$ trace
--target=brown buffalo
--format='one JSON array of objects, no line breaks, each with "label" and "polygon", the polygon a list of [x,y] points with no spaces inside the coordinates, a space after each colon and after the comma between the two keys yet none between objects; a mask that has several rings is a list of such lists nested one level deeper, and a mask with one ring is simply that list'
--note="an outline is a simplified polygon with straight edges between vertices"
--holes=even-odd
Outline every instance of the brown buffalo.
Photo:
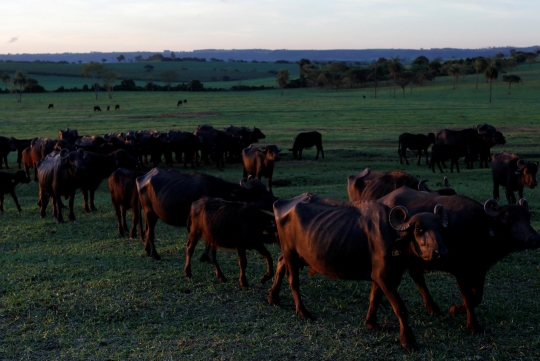
[{"label": "brown buffalo", "polygon": [[243,170],[243,178],[247,178],[249,176],[259,179],[266,176],[269,191],[272,192],[272,180],[274,167],[274,163],[281,159],[277,146],[273,145],[258,147],[251,146],[242,150]]},{"label": "brown buffalo", "polygon": [[404,133],[399,136],[398,147],[398,152],[400,159],[400,164],[403,164],[403,157],[405,160],[407,165],[410,165],[406,156],[406,150],[409,149],[418,151],[418,160],[417,165],[420,165],[421,155],[422,157],[422,151],[424,152],[426,159],[426,164],[429,164],[428,159],[428,149],[429,145],[434,143],[435,139],[435,133],[428,133],[428,135],[422,134],[418,134]]},{"label": "brown buffalo", "polygon": [[126,213],[131,208],[133,215],[131,231],[129,233],[131,239],[136,238],[136,232],[137,222],[140,226],[140,235],[143,242],[144,240],[143,227],[142,223],[140,205],[139,199],[136,186],[136,178],[144,175],[145,173],[141,171],[136,171],[123,168],[119,168],[110,175],[108,179],[108,184],[112,202],[115,209],[115,214],[117,219],[119,236],[123,237],[128,232],[128,228],[126,220]]},{"label": "brown buffalo", "polygon": [[504,151],[493,156],[492,161],[493,197],[499,200],[499,186],[505,187],[506,197],[509,204],[515,204],[516,200],[514,192],[518,190],[519,198],[523,198],[523,193],[524,187],[533,189],[539,184],[536,178],[539,162],[526,162],[516,154]]},{"label": "brown buffalo", "polygon": [[15,187],[20,183],[30,183],[30,178],[26,176],[26,172],[22,170],[18,170],[14,173],[0,172],[0,212],[4,212],[4,206],[3,208],[5,194],[10,194],[16,206],[18,211],[21,212],[22,210],[19,204],[18,199],[15,193]]},{"label": "brown buffalo", "polygon": [[431,263],[447,253],[439,230],[447,225],[442,207],[438,206],[431,209],[431,213],[417,214],[409,219],[406,208],[400,206],[391,208],[374,201],[357,202],[347,206],[331,205],[318,201],[316,196],[305,194],[290,200],[276,201],[274,205],[279,241],[283,253],[278,262],[275,279],[268,298],[270,304],[278,303],[280,286],[286,273],[296,306],[296,312],[302,317],[312,318],[301,300],[299,289],[299,267],[309,265],[311,273],[318,273],[336,279],[361,280],[371,281],[370,307],[366,319],[369,329],[377,326],[376,306],[384,293],[387,297],[400,323],[400,337],[402,346],[408,349],[413,348],[415,344],[414,336],[408,324],[406,307],[397,291],[402,275],[410,263],[415,262]]}]

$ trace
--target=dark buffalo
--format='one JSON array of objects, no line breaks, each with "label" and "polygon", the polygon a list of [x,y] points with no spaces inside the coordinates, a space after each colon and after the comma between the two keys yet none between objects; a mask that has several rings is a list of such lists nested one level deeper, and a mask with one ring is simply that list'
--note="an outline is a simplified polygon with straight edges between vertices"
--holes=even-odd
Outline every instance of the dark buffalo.
[{"label": "dark buffalo", "polygon": [[172,166],[172,153],[175,154],[177,162],[182,162],[182,154],[184,161],[184,168],[187,168],[188,161],[194,169],[196,158],[196,154],[200,147],[200,141],[198,137],[191,133],[177,130],[168,130],[167,135],[169,141],[164,151],[165,161],[168,166]]},{"label": "dark buffalo", "polygon": [[75,143],[80,137],[77,130],[75,129],[70,129],[69,127],[65,130],[59,130],[58,135],[58,140],[63,139],[67,141],[72,144],[76,144]]},{"label": "dark buffalo", "polygon": [[464,303],[450,307],[450,314],[467,314],[467,327],[474,332],[480,332],[482,328],[475,315],[475,309],[482,301],[486,275],[492,265],[510,253],[528,248],[538,248],[540,244],[540,236],[530,225],[531,216],[527,202],[523,198],[518,205],[499,206],[496,200],[487,200],[484,205],[467,197],[459,195],[449,196],[440,196],[417,191],[403,187],[378,200],[389,207],[400,205],[406,206],[411,214],[429,211],[435,204],[441,204],[447,212],[450,226],[443,233],[443,240],[449,251],[450,257],[439,264],[416,264],[408,270],[420,291],[429,312],[440,312],[425,283],[424,272],[435,270],[448,272],[455,277]]},{"label": "dark buffalo", "polygon": [[140,224],[140,237],[144,241],[143,225],[142,225],[140,205],[136,184],[136,178],[144,175],[145,173],[141,171],[136,171],[123,168],[119,168],[112,173],[108,179],[108,184],[112,202],[115,209],[115,212],[118,223],[118,230],[119,236],[123,237],[128,232],[128,228],[126,220],[126,213],[131,208],[133,215],[131,231],[129,233],[131,239],[136,238],[136,232],[137,224]]},{"label": "dark buffalo", "polygon": [[488,168],[491,161],[491,149],[496,145],[502,145],[506,144],[506,140],[503,134],[497,130],[492,133],[491,132],[481,135],[481,142],[479,151],[480,163],[480,168]]},{"label": "dark buffalo", "polygon": [[154,130],[142,130],[134,133],[135,141],[136,153],[142,163],[144,156],[144,163],[148,163],[148,155],[150,156],[150,160],[156,168],[161,161],[161,157],[169,142],[169,140],[166,133],[161,132]]},{"label": "dark buffalo", "polygon": [[216,167],[224,167],[224,159],[227,152],[234,154],[241,154],[242,149],[245,147],[240,137],[234,137],[226,132],[214,129],[211,125],[204,125],[199,125],[193,134],[201,140],[201,157],[204,163],[208,162],[209,157],[216,162]]},{"label": "dark buffalo", "polygon": [[258,179],[254,179],[247,182],[243,180],[238,184],[231,183],[219,178],[210,175],[193,173],[194,174],[183,174],[176,171],[165,171],[158,168],[154,168],[144,176],[137,178],[136,182],[140,200],[145,216],[145,249],[147,254],[155,259],[160,259],[154,244],[154,231],[158,218],[170,225],[178,227],[186,227],[191,205],[195,201],[204,196],[251,203],[262,209],[272,210],[272,204],[277,198],[272,195]]},{"label": "dark buffalo", "polygon": [[186,264],[184,270],[185,277],[191,277],[191,259],[197,242],[203,237],[207,246],[209,260],[214,266],[217,278],[223,282],[228,281],[217,263],[216,252],[218,247],[237,250],[240,269],[239,283],[243,288],[248,286],[245,270],[247,265],[246,250],[256,250],[265,258],[267,266],[266,272],[261,279],[262,284],[273,277],[273,264],[271,255],[264,245],[266,243],[275,243],[275,225],[273,225],[274,217],[260,210],[253,205],[240,202],[232,202],[214,198],[203,197],[192,204],[188,221],[189,238],[186,251]]},{"label": "dark buffalo", "polygon": [[89,212],[96,210],[94,202],[94,195],[102,180],[108,178],[116,169],[121,168],[136,169],[139,165],[139,161],[124,150],[118,150],[106,155],[85,151],[84,164],[88,175],[80,182],[80,187],[82,191],[84,202],[84,211]]},{"label": "dark buffalo", "polygon": [[177,106],[181,106],[182,104],[182,100],[180,100],[177,102]]},{"label": "dark buffalo", "polygon": [[93,110],[94,112],[98,111],[101,112],[102,111],[100,107],[98,106],[94,106]]},{"label": "dark buffalo", "polygon": [[459,174],[459,158],[463,157],[467,158],[472,156],[471,153],[470,148],[465,146],[459,145],[444,145],[434,144],[432,147],[432,152],[430,164],[430,169],[431,167],[433,173],[435,173],[435,165],[437,165],[441,173],[445,173],[444,172],[441,166],[442,162],[444,166],[444,161],[449,160],[451,161],[450,170],[453,174],[453,167],[456,166],[456,170]]},{"label": "dark buffalo", "polygon": [[269,191],[272,192],[272,180],[274,167],[274,163],[281,159],[277,146],[273,145],[258,147],[251,146],[242,150],[243,169],[243,178],[247,178],[248,176],[254,177],[258,179],[262,179],[262,177],[266,177]]},{"label": "dark buffalo", "polygon": [[232,125],[224,129],[225,133],[234,134],[238,136],[242,137],[243,140],[246,146],[256,143],[261,139],[265,139],[266,137],[259,128],[254,127],[253,130],[246,127],[236,127]]},{"label": "dark buffalo", "polygon": [[426,164],[429,164],[428,159],[428,149],[429,145],[434,143],[435,139],[435,133],[428,133],[428,135],[420,134],[403,133],[399,137],[398,149],[398,153],[400,157],[400,164],[403,164],[403,157],[405,160],[407,165],[410,165],[406,156],[406,150],[409,149],[418,151],[418,160],[417,165],[420,165],[421,156],[423,150],[426,158]]},{"label": "dark buffalo", "polygon": [[309,149],[315,146],[317,150],[317,153],[315,159],[318,159],[319,151],[324,159],[324,154],[322,144],[322,136],[319,132],[313,131],[309,132],[300,133],[297,135],[293,144],[293,148],[288,150],[293,152],[294,159],[302,159],[302,153],[303,149]]},{"label": "dark buffalo", "polygon": [[21,212],[22,210],[19,204],[17,197],[15,193],[15,187],[20,183],[29,183],[30,179],[23,170],[18,170],[14,173],[0,172],[0,212],[4,212],[3,204],[4,204],[4,194],[10,194],[16,206],[18,211]]},{"label": "dark buffalo", "polygon": [[120,106],[121,105],[117,104],[115,106],[115,111],[118,110],[120,110]]},{"label": "dark buffalo", "polygon": [[54,107],[53,103],[51,103],[48,105],[48,109],[53,109]]},{"label": "dark buffalo", "polygon": [[[30,148],[30,156],[31,160],[32,168],[34,168],[34,180],[38,182],[38,170],[37,166],[38,162],[44,158],[53,151],[56,143],[55,141],[48,138],[44,138],[40,137],[32,140]],[[27,163],[30,165],[30,162]]]},{"label": "dark buffalo", "polygon": [[110,106],[107,106],[106,109],[106,111],[109,111],[110,110]]},{"label": "dark buffalo", "polygon": [[104,137],[95,135],[91,136],[83,136],[76,140],[74,144],[78,148],[88,151],[103,154],[108,154],[114,150],[112,146],[108,144]]},{"label": "dark buffalo", "polygon": [[449,187],[447,178],[445,176],[444,187],[436,191],[431,191],[425,184],[426,180],[420,181],[415,177],[405,172],[399,171],[384,172],[376,171],[367,168],[358,174],[349,176],[347,189],[350,201],[369,200],[375,200],[380,198],[403,186],[429,192],[435,192],[439,194],[449,195],[456,194],[455,190]]},{"label": "dark buffalo", "polygon": [[296,306],[296,312],[302,317],[312,318],[301,300],[299,288],[299,267],[310,266],[310,274],[317,273],[336,279],[359,280],[372,281],[369,310],[365,321],[369,329],[377,326],[376,306],[385,293],[400,323],[400,337],[402,346],[408,349],[415,347],[414,335],[408,324],[406,307],[397,290],[402,276],[408,265],[414,262],[432,263],[447,253],[439,230],[447,225],[444,211],[441,206],[431,207],[431,213],[417,214],[409,219],[406,208],[399,206],[392,209],[375,201],[365,201],[346,206],[330,205],[320,202],[308,193],[290,200],[274,202],[274,208],[280,245],[283,253],[278,260],[276,276],[268,297],[268,303],[274,304],[279,302],[279,293],[282,280],[286,273]]},{"label": "dark buffalo", "polygon": [[13,137],[11,137],[9,141],[11,142],[9,143],[14,143],[17,151],[17,161],[19,169],[21,169],[22,163],[22,153],[26,148],[31,146],[31,144],[32,140],[37,138],[29,139],[17,139]]},{"label": "dark buffalo", "polygon": [[[9,169],[7,157],[9,153],[17,150],[15,142],[6,137],[0,136],[0,169],[3,169],[3,162],[5,165],[6,169]],[[15,138],[10,138],[13,139]]]},{"label": "dark buffalo", "polygon": [[518,190],[519,198],[523,198],[523,193],[524,187],[533,189],[539,184],[536,178],[539,162],[526,162],[516,154],[504,151],[493,156],[492,167],[493,189],[493,197],[499,200],[499,186],[505,187],[506,197],[509,204],[515,204],[516,200],[514,192]]},{"label": "dark buffalo", "polygon": [[75,221],[74,209],[74,198],[76,190],[81,182],[87,175],[84,163],[84,152],[82,149],[77,151],[71,151],[64,149],[61,151],[54,151],[41,160],[37,165],[40,194],[39,206],[41,218],[45,217],[46,209],[50,198],[52,198],[53,216],[58,223],[63,223],[62,208],[62,204],[61,197],[69,198],[69,221]]}]

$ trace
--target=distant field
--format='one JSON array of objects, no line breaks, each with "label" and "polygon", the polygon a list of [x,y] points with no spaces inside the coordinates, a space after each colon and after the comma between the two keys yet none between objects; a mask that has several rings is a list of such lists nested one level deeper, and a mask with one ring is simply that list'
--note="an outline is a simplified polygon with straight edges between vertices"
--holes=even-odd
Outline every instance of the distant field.
[{"label": "distant field", "polygon": [[[173,70],[177,72],[179,78],[172,83],[186,83],[193,79],[197,79],[204,83],[211,82],[221,82],[226,89],[240,81],[269,78],[276,77],[268,72],[280,69],[288,69],[292,77],[298,75],[298,65],[294,64],[219,62],[199,62],[187,61],[185,62],[161,62],[105,63],[104,66],[115,71],[120,74],[119,79],[131,78],[138,81],[138,84],[143,85],[148,76],[152,77],[154,82],[161,84],[160,73],[165,70]],[[89,84],[92,80],[81,77],[81,66],[77,64],[18,63],[12,62],[0,62],[0,73],[7,72],[13,77],[15,71],[24,71],[29,77],[37,79],[46,90],[56,90],[60,85],[70,84],[69,87],[81,87],[85,84]],[[151,65],[155,68],[150,72],[144,69],[144,65]],[[223,81],[224,77],[229,77],[229,81]],[[252,83],[258,85],[263,84],[256,82]]]},{"label": "distant field", "polygon": [[[138,359],[143,360],[225,359],[258,360],[537,360],[540,353],[540,249],[509,255],[487,274],[484,300],[476,312],[486,332],[474,336],[465,328],[465,316],[453,317],[446,311],[461,300],[454,278],[442,273],[427,274],[428,284],[444,315],[428,315],[412,279],[406,274],[399,291],[408,309],[410,324],[421,348],[411,354],[400,348],[397,320],[388,303],[378,311],[382,329],[369,332],[363,324],[368,306],[369,283],[338,281],[301,271],[300,288],[307,308],[319,319],[315,323],[298,318],[286,280],[281,289],[282,306],[272,307],[265,303],[269,284],[261,285],[258,280],[265,270],[264,260],[255,252],[249,252],[247,274],[251,288],[240,289],[237,282],[238,268],[236,253],[218,250],[219,263],[230,282],[223,284],[217,281],[211,265],[193,260],[193,279],[185,280],[183,272],[187,231],[158,222],[156,246],[163,260],[156,262],[146,257],[140,241],[119,238],[107,188],[103,183],[96,194],[97,213],[83,214],[80,194],[75,199],[77,222],[57,225],[50,216],[40,220],[37,208],[38,185],[33,182],[16,188],[23,212],[19,216],[10,197],[6,197],[4,214],[0,214],[0,354],[2,360]],[[193,131],[198,124],[210,124],[219,129],[232,124],[261,128],[267,137],[261,144],[277,144],[283,153],[282,160],[276,164],[274,179],[288,185],[274,188],[276,196],[287,199],[309,191],[324,197],[347,200],[346,178],[368,167],[378,170],[403,170],[428,181],[428,185],[436,189],[444,176],[414,162],[409,166],[399,165],[397,137],[404,132],[425,133],[445,128],[460,129],[488,122],[504,133],[508,144],[493,148],[493,153],[505,149],[522,155],[527,160],[540,161],[540,64],[519,66],[513,73],[522,75],[524,85],[513,85],[511,94],[507,94],[507,85],[499,80],[494,83],[492,104],[488,103],[488,84],[482,81],[476,91],[474,75],[458,82],[456,90],[452,90],[451,78],[437,78],[434,83],[402,93],[400,88],[394,100],[392,86],[379,87],[377,100],[372,87],[351,90],[291,89],[247,92],[117,92],[110,101],[103,92],[96,101],[92,93],[23,94],[21,103],[17,103],[13,94],[0,94],[0,135],[21,138],[45,136],[57,139],[58,129],[75,128],[83,135],[146,129]],[[477,168],[456,173],[446,173],[457,192],[482,202],[492,197],[491,170]],[[326,159],[313,160],[315,149],[304,151],[304,161],[293,160],[289,149],[297,133],[314,129],[322,133]],[[196,170],[237,182],[243,173],[241,164],[227,164],[222,171],[209,164]],[[533,228],[540,229],[540,189],[524,190],[531,207]],[[92,107],[120,103],[121,111],[94,113]],[[275,262],[280,252],[276,244],[269,247]],[[9,154],[10,167],[16,168],[14,153]],[[188,104],[176,108],[178,99],[188,99]],[[201,241],[194,254],[198,256],[203,248]],[[54,103],[54,109],[47,110],[48,103]],[[186,173],[177,163],[174,168]]]}]

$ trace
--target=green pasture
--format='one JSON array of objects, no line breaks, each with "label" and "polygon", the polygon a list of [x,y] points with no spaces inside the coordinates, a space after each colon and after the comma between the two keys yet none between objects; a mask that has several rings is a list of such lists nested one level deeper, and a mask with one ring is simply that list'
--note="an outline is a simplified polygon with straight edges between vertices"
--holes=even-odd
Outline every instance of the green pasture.
[{"label": "green pasture", "polygon": [[[411,354],[400,347],[398,322],[388,302],[378,313],[382,329],[368,332],[363,323],[368,308],[369,283],[332,280],[302,272],[300,287],[307,308],[319,319],[313,322],[298,318],[287,282],[281,287],[282,306],[268,306],[265,301],[270,284],[259,284],[266,265],[257,252],[248,252],[248,289],[239,288],[237,256],[234,251],[218,251],[219,262],[230,282],[219,283],[211,265],[194,260],[192,280],[183,277],[187,231],[158,222],[156,246],[163,260],[155,262],[146,256],[140,241],[120,238],[105,181],[96,194],[97,213],[83,213],[80,193],[76,199],[76,223],[55,224],[49,212],[46,218],[40,220],[37,206],[38,186],[33,182],[16,188],[23,212],[18,214],[8,194],[0,223],[0,360],[197,360],[208,359],[225,360],[536,360],[540,358],[540,255],[538,250],[513,254],[496,264],[487,276],[484,301],[476,310],[485,333],[471,336],[464,316],[453,317],[445,311],[461,300],[453,277],[440,273],[427,274],[428,285],[445,315],[429,315],[412,280],[406,274],[399,290],[408,308],[410,322],[420,348]],[[434,83],[403,92],[398,88],[394,99],[391,85],[383,83],[374,99],[374,87],[337,91],[306,89],[260,91],[203,93],[115,92],[111,101],[104,92],[95,100],[93,93],[67,93],[23,94],[21,103],[17,103],[14,94],[0,94],[0,135],[24,139],[36,136],[56,138],[58,130],[71,127],[86,135],[144,129],[193,131],[198,124],[210,124],[217,128],[233,125],[258,126],[268,137],[260,144],[277,144],[285,155],[275,168],[276,196],[287,199],[308,191],[321,196],[347,200],[346,177],[369,167],[379,170],[403,170],[428,181],[432,189],[441,184],[443,176],[415,163],[415,154],[410,153],[411,166],[399,165],[396,142],[401,132],[425,133],[445,128],[460,129],[487,122],[503,132],[508,144],[493,148],[494,153],[505,149],[522,155],[527,160],[540,160],[540,67],[525,65],[513,72],[522,76],[524,85],[514,86],[508,95],[506,84],[499,80],[494,83],[492,104],[488,103],[488,84],[482,81],[476,91],[474,75],[468,77],[453,90],[450,79],[438,77]],[[492,197],[490,170],[477,168],[447,175],[452,186],[460,193],[482,202]],[[315,149],[304,151],[304,161],[294,161],[289,150],[297,133],[317,129],[323,136],[325,159],[314,160]],[[196,170],[237,182],[242,174],[241,164],[227,164],[223,170],[208,164]],[[525,196],[531,205],[533,226],[540,229],[540,191],[525,189]],[[93,113],[93,107],[120,104],[120,111]],[[274,245],[269,247],[276,261],[280,250]],[[9,154],[10,168],[16,168],[15,154]],[[178,99],[187,99],[189,103],[177,108]],[[54,103],[54,109],[47,110],[48,103]],[[202,240],[195,254],[202,252]],[[178,164],[174,168],[186,173]]]}]

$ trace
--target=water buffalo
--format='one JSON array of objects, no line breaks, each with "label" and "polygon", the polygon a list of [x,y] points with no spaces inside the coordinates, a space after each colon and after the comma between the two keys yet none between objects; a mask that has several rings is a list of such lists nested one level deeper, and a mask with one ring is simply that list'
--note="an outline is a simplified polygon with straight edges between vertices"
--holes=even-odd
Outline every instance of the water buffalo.
[{"label": "water buffalo", "polygon": [[410,274],[420,291],[429,312],[440,312],[427,287],[424,276],[425,271],[438,270],[448,272],[456,278],[463,302],[450,308],[450,314],[467,314],[467,327],[474,332],[479,332],[483,329],[476,318],[475,309],[482,301],[486,275],[492,265],[510,253],[528,248],[540,248],[540,236],[530,225],[531,216],[527,202],[520,199],[520,205],[499,206],[497,201],[493,199],[487,201],[483,204],[462,195],[442,196],[416,191],[406,187],[402,187],[380,199],[378,201],[390,207],[403,204],[413,214],[429,211],[437,204],[442,204],[448,215],[448,221],[451,226],[443,232],[443,241],[447,248],[451,257],[438,264],[416,264],[409,268]]},{"label": "water buffalo", "polygon": [[6,137],[0,136],[0,169],[3,169],[3,162],[5,165],[6,169],[9,169],[7,157],[10,152],[15,151],[17,150],[15,142]]},{"label": "water buffalo", "polygon": [[13,137],[11,137],[9,141],[11,142],[9,143],[14,143],[17,151],[17,161],[19,169],[21,169],[22,161],[22,153],[26,148],[31,146],[31,144],[32,140],[37,138],[29,139],[17,139]]},{"label": "water buffalo", "polygon": [[54,107],[53,103],[51,103],[48,105],[48,109],[53,109]]},{"label": "water buffalo", "polygon": [[102,111],[100,107],[98,106],[94,106],[93,110],[94,112],[98,111],[101,112]]},{"label": "water buffalo", "polygon": [[117,104],[115,106],[115,111],[118,110],[120,110],[120,106],[121,105]]},{"label": "water buffalo", "polygon": [[296,137],[292,149],[288,150],[293,152],[293,158],[301,160],[302,158],[302,153],[303,149],[309,149],[315,146],[317,150],[317,153],[315,159],[318,159],[319,151],[324,159],[324,154],[322,144],[322,136],[319,132],[313,131],[309,132],[299,133]]},{"label": "water buffalo", "polygon": [[184,270],[185,277],[191,277],[191,259],[198,240],[203,237],[207,246],[209,260],[214,266],[217,278],[223,282],[228,281],[217,263],[216,252],[217,247],[233,249],[237,249],[239,259],[240,271],[239,283],[243,288],[248,286],[245,270],[247,265],[246,250],[256,250],[265,258],[267,265],[267,270],[261,279],[262,284],[273,277],[273,265],[271,253],[265,248],[264,243],[275,243],[275,225],[273,225],[274,217],[260,210],[253,205],[241,202],[234,202],[213,198],[204,197],[192,203],[188,223],[189,238],[186,251],[186,264]]},{"label": "water buffalo", "polygon": [[44,158],[54,150],[55,145],[55,141],[48,138],[39,137],[41,138],[32,139],[31,143],[29,155],[31,160],[27,164],[33,168],[34,168],[34,180],[38,182],[38,170],[37,165],[40,160]]},{"label": "water buffalo", "polygon": [[399,137],[398,148],[398,152],[400,159],[400,164],[403,164],[403,157],[405,160],[407,165],[410,165],[406,156],[406,150],[409,149],[418,151],[418,160],[417,165],[420,165],[421,156],[423,150],[426,158],[426,165],[429,164],[428,159],[428,149],[429,145],[434,143],[435,139],[435,133],[428,133],[428,135],[420,134],[403,133]]},{"label": "water buffalo", "polygon": [[272,210],[272,204],[277,198],[272,195],[258,179],[247,181],[242,180],[239,184],[231,183],[219,178],[210,175],[197,173],[183,174],[176,171],[166,171],[158,168],[154,168],[145,175],[136,179],[139,197],[145,216],[145,250],[147,254],[155,259],[160,259],[154,244],[154,233],[156,222],[160,219],[167,224],[178,227],[186,227],[191,205],[195,201],[204,196],[251,203],[255,205],[260,209]]},{"label": "water buffalo", "polygon": [[58,135],[58,140],[63,139],[67,141],[72,144],[75,144],[76,140],[80,138],[80,137],[77,130],[75,129],[70,129],[69,127],[65,130],[59,130]]},{"label": "water buffalo", "polygon": [[397,291],[402,275],[410,263],[417,262],[432,263],[447,253],[439,230],[447,225],[444,211],[440,205],[432,208],[430,213],[417,214],[409,218],[406,208],[399,206],[390,208],[375,201],[357,202],[347,206],[331,205],[320,202],[308,193],[290,200],[274,202],[274,211],[282,254],[279,258],[274,281],[268,297],[268,303],[274,304],[279,302],[279,293],[282,280],[286,273],[296,306],[296,312],[302,317],[312,318],[301,300],[299,288],[299,268],[306,265],[310,267],[310,273],[318,273],[335,279],[364,280],[372,282],[370,305],[366,320],[369,329],[377,326],[376,308],[383,294],[386,295],[400,323],[400,336],[402,347],[409,349],[414,348],[415,344],[414,336],[408,324],[406,307]]},{"label": "water buffalo", "polygon": [[493,191],[493,197],[499,200],[499,185],[505,187],[507,200],[509,204],[515,204],[516,200],[514,192],[518,190],[519,198],[523,198],[523,194],[524,186],[533,189],[539,184],[536,178],[539,162],[526,162],[516,154],[504,151],[493,156],[492,165]]},{"label": "water buffalo", "polygon": [[242,150],[243,169],[243,178],[247,178],[249,175],[256,178],[261,179],[262,177],[266,177],[269,191],[272,192],[272,180],[274,167],[274,163],[281,159],[277,146],[273,145],[258,147],[251,146]]},{"label": "water buffalo", "polygon": [[10,194],[16,206],[18,211],[21,212],[22,210],[19,204],[18,199],[15,193],[15,187],[20,183],[26,184],[30,182],[30,179],[23,170],[18,170],[14,173],[0,172],[0,212],[4,212],[4,206],[3,208],[5,194]]}]

